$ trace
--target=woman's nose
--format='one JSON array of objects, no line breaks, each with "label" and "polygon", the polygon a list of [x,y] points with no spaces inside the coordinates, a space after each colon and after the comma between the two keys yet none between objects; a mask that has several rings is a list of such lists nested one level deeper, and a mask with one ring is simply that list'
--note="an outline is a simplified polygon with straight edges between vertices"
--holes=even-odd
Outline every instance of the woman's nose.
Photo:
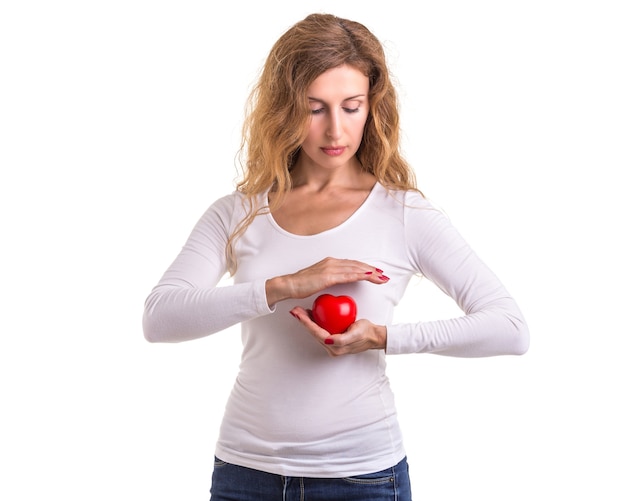
[{"label": "woman's nose", "polygon": [[340,138],[342,134],[342,128],[341,119],[339,113],[334,112],[329,114],[329,120],[327,125],[327,129],[326,133],[328,137],[335,140]]}]

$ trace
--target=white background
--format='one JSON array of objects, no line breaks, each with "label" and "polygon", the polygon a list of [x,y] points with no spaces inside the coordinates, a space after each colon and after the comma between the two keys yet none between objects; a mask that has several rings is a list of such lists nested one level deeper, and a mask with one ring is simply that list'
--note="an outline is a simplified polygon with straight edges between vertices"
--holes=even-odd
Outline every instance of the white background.
[{"label": "white background", "polygon": [[[531,327],[531,350],[523,357],[464,360],[417,354],[388,358],[410,461],[416,500],[472,500],[625,499],[624,322],[624,209],[621,176],[626,166],[625,22],[619,1],[358,1],[242,2],[109,0],[40,2],[13,0],[0,6],[1,317],[0,370],[0,498],[7,500],[208,500],[213,448],[224,404],[238,364],[238,329],[179,345],[156,345],[145,342],[140,325],[144,299],[179,250],[196,220],[215,198],[232,191],[243,102],[270,47],[285,29],[312,11],[330,12],[364,22],[385,44],[401,101],[405,152],[425,193],[446,210],[455,224],[516,297]],[[424,319],[457,314],[454,306],[427,282],[415,282],[398,310],[398,319]]]}]

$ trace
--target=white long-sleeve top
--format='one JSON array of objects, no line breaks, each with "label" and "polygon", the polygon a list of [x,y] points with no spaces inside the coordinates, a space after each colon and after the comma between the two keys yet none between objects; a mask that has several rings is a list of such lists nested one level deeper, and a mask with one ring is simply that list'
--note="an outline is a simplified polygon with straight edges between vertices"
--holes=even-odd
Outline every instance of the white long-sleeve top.
[{"label": "white long-sleeve top", "polygon": [[[234,247],[238,266],[232,285],[217,286],[227,270],[225,254],[226,241],[244,215],[243,196],[237,192],[217,200],[199,220],[184,247],[147,298],[144,315],[144,334],[149,341],[174,342],[203,337],[240,323],[243,347],[239,372],[226,407],[215,454],[224,461],[281,475],[319,477],[341,477],[382,470],[396,464],[405,454],[396,415],[393,393],[385,372],[385,354],[430,353],[463,357],[475,357],[524,353],[528,347],[528,330],[521,311],[500,281],[467,244],[445,216],[417,192],[389,192],[377,183],[365,202],[350,218],[335,228],[310,236],[293,235],[280,227],[269,213],[257,216]],[[264,284],[268,278],[298,271],[328,256],[359,260],[384,270],[390,281],[379,286],[365,281],[335,286],[323,292],[352,295],[357,304],[358,316],[387,327],[387,350],[372,350],[353,355],[331,357],[288,311],[297,305],[310,308],[315,297],[279,302],[272,310],[267,303]],[[399,302],[412,275],[421,274],[454,299],[464,313],[457,318],[406,324],[393,324],[393,307]]]}]

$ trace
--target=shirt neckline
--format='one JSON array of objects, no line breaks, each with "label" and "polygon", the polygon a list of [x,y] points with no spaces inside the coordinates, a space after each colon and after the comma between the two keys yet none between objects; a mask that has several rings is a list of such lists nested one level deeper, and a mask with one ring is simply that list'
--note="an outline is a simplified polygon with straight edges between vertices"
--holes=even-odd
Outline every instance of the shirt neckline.
[{"label": "shirt neckline", "polygon": [[[311,235],[302,235],[290,232],[278,224],[269,209],[266,214],[272,226],[279,232],[285,235],[293,238],[306,239],[318,237],[339,231],[359,215],[369,204],[375,193],[380,187],[380,183],[376,181],[362,204],[346,219],[336,226]],[[268,200],[269,190],[264,193],[264,200],[266,207],[270,205]]]}]

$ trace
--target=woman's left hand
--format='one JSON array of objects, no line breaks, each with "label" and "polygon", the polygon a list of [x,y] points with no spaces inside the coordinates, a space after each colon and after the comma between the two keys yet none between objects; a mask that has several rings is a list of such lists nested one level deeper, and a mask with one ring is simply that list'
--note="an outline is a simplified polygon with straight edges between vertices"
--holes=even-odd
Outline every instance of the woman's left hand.
[{"label": "woman's left hand", "polygon": [[364,319],[358,320],[348,327],[345,333],[332,335],[327,331],[316,324],[311,317],[310,312],[301,307],[295,307],[290,312],[325,348],[331,356],[336,356],[359,353],[371,349],[386,349],[387,331],[385,326],[376,325],[369,321]]}]

